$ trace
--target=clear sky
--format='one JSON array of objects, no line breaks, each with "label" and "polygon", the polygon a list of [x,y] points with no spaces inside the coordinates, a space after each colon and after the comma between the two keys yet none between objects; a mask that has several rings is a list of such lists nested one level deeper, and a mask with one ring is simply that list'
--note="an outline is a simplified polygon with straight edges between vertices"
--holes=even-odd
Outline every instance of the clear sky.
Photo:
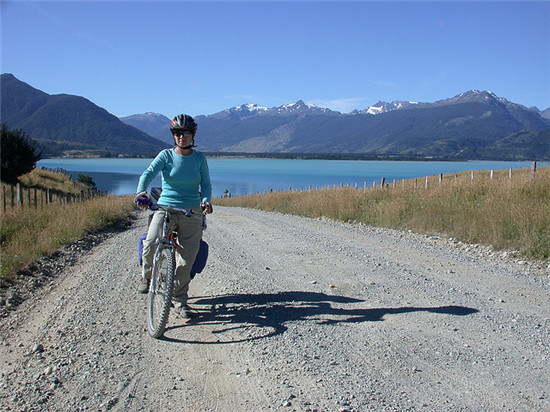
[{"label": "clear sky", "polygon": [[417,1],[288,1],[222,1],[13,1],[1,0],[1,72],[14,74],[18,79],[50,94],[82,95],[118,117],[153,111],[171,117],[180,113],[195,115],[210,114],[245,103],[274,107],[300,100],[346,113],[356,109],[363,109],[380,101],[404,100],[430,102],[447,98],[471,89],[488,90],[513,102],[542,109],[550,108],[550,1],[489,1],[483,2]]}]

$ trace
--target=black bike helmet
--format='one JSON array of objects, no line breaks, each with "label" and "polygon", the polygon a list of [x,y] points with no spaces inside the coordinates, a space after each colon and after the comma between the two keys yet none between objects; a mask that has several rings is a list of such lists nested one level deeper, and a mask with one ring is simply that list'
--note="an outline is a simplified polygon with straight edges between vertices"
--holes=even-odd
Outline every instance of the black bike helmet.
[{"label": "black bike helmet", "polygon": [[190,116],[185,114],[181,114],[175,117],[174,117],[172,121],[170,126],[170,130],[172,133],[178,131],[189,131],[196,132],[198,126],[194,119]]}]

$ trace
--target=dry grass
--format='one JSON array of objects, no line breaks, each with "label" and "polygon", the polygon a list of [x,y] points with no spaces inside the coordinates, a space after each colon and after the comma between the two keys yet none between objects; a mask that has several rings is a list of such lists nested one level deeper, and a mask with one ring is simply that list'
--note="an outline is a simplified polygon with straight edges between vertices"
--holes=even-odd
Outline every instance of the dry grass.
[{"label": "dry grass", "polygon": [[0,219],[0,242],[2,249],[2,254],[0,258],[0,278],[14,278],[17,271],[32,263],[41,257],[50,254],[60,247],[80,238],[88,233],[100,230],[127,219],[134,209],[132,196],[106,196],[79,203],[63,204],[48,204],[38,208],[12,208],[3,213]]},{"label": "dry grass", "polygon": [[277,192],[214,200],[216,204],[254,208],[311,217],[327,217],[335,220],[361,222],[373,226],[412,230],[416,232],[456,238],[464,242],[491,245],[497,250],[508,249],[519,250],[526,258],[545,259],[550,258],[550,167],[538,168],[536,177],[533,182],[529,169],[514,170],[511,180],[507,171],[496,171],[491,180],[489,171],[476,171],[472,181],[471,172],[444,175],[440,185],[438,175],[428,178],[428,188],[425,187],[425,179],[409,180],[371,189],[338,188],[296,192]]},{"label": "dry grass", "polygon": [[68,175],[60,172],[56,172],[35,168],[31,172],[20,177],[19,180],[24,187],[33,187],[44,189],[50,189],[66,193],[78,194],[82,190],[88,189],[88,186],[75,181]]}]

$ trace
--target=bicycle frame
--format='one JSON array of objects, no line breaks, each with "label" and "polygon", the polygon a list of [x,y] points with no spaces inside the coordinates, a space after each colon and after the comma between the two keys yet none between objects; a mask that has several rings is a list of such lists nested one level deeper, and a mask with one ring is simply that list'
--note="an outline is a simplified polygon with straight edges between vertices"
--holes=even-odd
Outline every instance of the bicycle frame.
[{"label": "bicycle frame", "polygon": [[[153,210],[158,209],[164,211],[163,226],[161,236],[156,240],[155,245],[155,250],[160,246],[171,249],[171,253],[174,254],[177,247],[177,242],[173,236],[173,231],[169,231],[170,220],[172,216],[172,213],[180,213],[190,218],[197,217],[191,209],[171,207],[157,204]],[[159,259],[155,253],[155,258],[152,265],[155,265],[155,260]],[[203,218],[203,227],[205,230],[206,226],[204,220],[204,215]]]},{"label": "bicycle frame", "polygon": [[[168,211],[164,211],[163,226],[161,236],[156,240],[155,245],[155,251],[160,247],[167,248],[171,249],[171,253],[174,254],[175,250],[175,243],[172,237],[172,233],[169,229],[169,226],[171,217],[171,213]],[[158,262],[158,255],[159,254],[155,253],[153,264],[153,268]]]}]

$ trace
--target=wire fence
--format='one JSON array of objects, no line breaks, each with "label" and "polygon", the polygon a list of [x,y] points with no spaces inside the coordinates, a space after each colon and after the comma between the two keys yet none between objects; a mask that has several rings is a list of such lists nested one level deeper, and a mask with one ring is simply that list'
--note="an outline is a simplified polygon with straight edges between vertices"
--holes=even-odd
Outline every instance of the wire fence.
[{"label": "wire fence", "polygon": [[90,199],[106,196],[108,192],[91,189],[83,190],[78,193],[67,193],[51,189],[31,188],[26,188],[19,183],[16,185],[8,185],[2,184],[1,199],[4,213],[9,208],[38,208],[51,203],[66,204],[83,202]]},{"label": "wire fence", "polygon": [[[391,182],[387,182],[385,176],[371,182],[364,181],[362,186],[357,183],[351,185],[342,183],[332,186],[326,186],[320,189],[352,187],[356,189],[373,189],[377,188],[381,189],[392,188],[412,189],[415,191],[422,188],[426,189],[436,186],[441,186],[446,182],[459,180],[459,173],[445,174],[441,173],[438,175],[428,176],[420,178],[394,180]],[[521,173],[515,171],[511,168],[506,171],[499,171],[495,174],[495,170],[483,171],[476,171],[472,170],[469,177],[472,183],[481,180],[497,180],[497,174],[500,181],[503,177],[511,181],[514,175]],[[537,162],[532,162],[529,174],[530,180],[535,181],[537,173]],[[309,186],[307,189],[298,189],[289,187],[287,191],[307,191],[318,190],[318,187]],[[232,197],[226,194],[222,197]],[[274,190],[269,191],[274,193]]]}]

